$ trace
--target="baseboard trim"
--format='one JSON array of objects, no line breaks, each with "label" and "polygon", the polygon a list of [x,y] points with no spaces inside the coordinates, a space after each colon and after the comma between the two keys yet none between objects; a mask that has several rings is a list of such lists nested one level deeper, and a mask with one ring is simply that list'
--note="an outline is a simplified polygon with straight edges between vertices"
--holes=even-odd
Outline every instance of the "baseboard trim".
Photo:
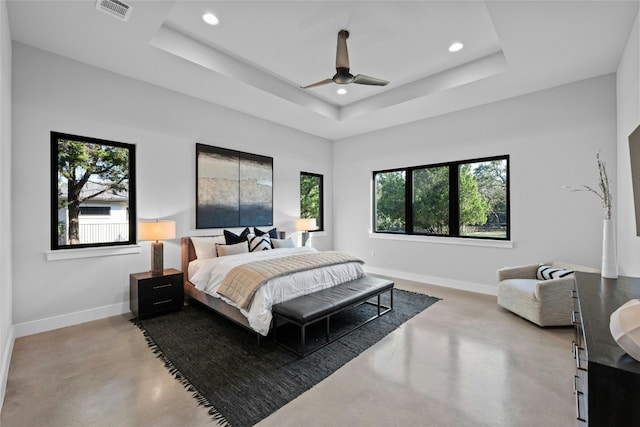
[{"label": "baseboard trim", "polygon": [[490,295],[497,295],[497,287],[494,286],[456,280],[433,276],[419,274],[380,268],[365,265],[365,270],[369,273],[382,275],[412,281],[426,283],[439,286],[467,291]]},{"label": "baseboard trim", "polygon": [[2,355],[2,359],[0,368],[1,370],[0,398],[0,411],[3,406],[6,389],[11,358],[15,341],[15,328],[16,327],[12,326],[6,343],[5,344],[5,350]]},{"label": "baseboard trim", "polygon": [[105,306],[95,308],[37,320],[21,323],[14,325],[15,329],[15,337],[18,338],[65,327],[79,324],[108,317],[114,316],[130,312],[129,303],[124,302],[116,304]]}]

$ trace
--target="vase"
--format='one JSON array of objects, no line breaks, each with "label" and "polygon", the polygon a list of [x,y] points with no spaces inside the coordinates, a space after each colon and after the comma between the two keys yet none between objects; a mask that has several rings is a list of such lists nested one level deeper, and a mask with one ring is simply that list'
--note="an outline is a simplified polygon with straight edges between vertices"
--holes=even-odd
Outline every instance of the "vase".
[{"label": "vase", "polygon": [[603,232],[602,260],[601,273],[602,277],[607,278],[616,279],[618,276],[617,260],[616,253],[615,225],[612,219],[604,219]]}]

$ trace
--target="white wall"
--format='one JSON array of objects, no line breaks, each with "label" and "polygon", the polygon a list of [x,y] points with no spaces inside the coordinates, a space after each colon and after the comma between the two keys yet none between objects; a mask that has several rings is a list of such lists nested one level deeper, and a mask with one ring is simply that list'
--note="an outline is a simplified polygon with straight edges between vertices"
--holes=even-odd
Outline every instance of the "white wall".
[{"label": "white wall", "polygon": [[[219,234],[222,230],[195,230],[195,146],[197,142],[274,157],[274,225],[290,234],[294,233],[294,220],[299,214],[299,174],[301,170],[325,174],[326,212],[332,211],[331,142],[160,88],[73,61],[14,42],[13,49],[13,136],[13,227],[15,238],[13,248],[14,294],[14,320],[17,336],[129,310],[129,273],[150,270],[150,250],[148,242],[141,242],[142,250],[137,254],[47,262],[44,255],[50,248],[49,132],[56,131],[136,144],[138,217],[142,219],[176,219],[178,235]],[[165,242],[165,267],[180,268],[179,240]],[[325,237],[314,238],[314,246],[323,249],[332,247],[331,232]],[[327,230],[332,229],[332,217],[327,215]]]},{"label": "white wall", "polygon": [[11,246],[12,239],[11,226],[11,104],[12,96],[11,89],[12,51],[6,3],[4,0],[0,2],[0,406],[1,408],[5,392],[10,359],[13,346],[12,297],[12,261]]},{"label": "white wall", "polygon": [[619,274],[628,276],[640,277],[640,237],[636,235],[635,216],[631,177],[629,147],[628,136],[636,127],[640,126],[640,50],[639,13],[637,17],[617,71],[617,123],[618,129],[617,146],[618,172],[617,177],[618,183],[617,225]]},{"label": "white wall", "polygon": [[[334,217],[336,221],[334,241],[336,249],[347,251],[363,258],[370,271],[495,294],[496,272],[499,267],[553,260],[559,260],[600,268],[603,212],[597,196],[587,193],[573,193],[560,188],[564,185],[578,186],[585,184],[596,186],[598,175],[595,154],[600,149],[610,171],[615,171],[616,124],[615,75],[609,75],[381,131],[336,141],[334,147]],[[499,155],[510,154],[511,218],[512,248],[441,244],[430,239],[404,240],[383,240],[369,237],[368,231],[371,226],[371,172],[377,170]],[[434,239],[443,243],[452,242],[446,239]]]}]

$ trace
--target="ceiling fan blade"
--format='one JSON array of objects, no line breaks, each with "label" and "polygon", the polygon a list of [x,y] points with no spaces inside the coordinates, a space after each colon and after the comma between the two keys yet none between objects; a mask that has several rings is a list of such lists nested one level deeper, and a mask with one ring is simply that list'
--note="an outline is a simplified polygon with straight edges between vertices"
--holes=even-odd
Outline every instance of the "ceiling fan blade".
[{"label": "ceiling fan blade", "polygon": [[333,80],[329,78],[306,86],[300,88],[305,89],[310,88],[327,84],[333,82]]},{"label": "ceiling fan blade", "polygon": [[359,74],[354,77],[352,83],[368,85],[384,86],[388,84],[390,82],[389,81],[368,76],[361,74]]},{"label": "ceiling fan blade", "polygon": [[349,32],[345,30],[341,30],[338,34],[337,46],[336,63],[336,68],[344,68],[349,69],[349,60],[347,46],[346,41],[349,36]]}]

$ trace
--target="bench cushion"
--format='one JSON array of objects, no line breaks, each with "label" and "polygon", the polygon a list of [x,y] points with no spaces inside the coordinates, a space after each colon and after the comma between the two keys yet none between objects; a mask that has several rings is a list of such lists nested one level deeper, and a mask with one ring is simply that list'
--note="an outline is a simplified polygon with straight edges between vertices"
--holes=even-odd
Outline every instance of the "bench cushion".
[{"label": "bench cushion", "polygon": [[277,304],[272,307],[272,312],[300,324],[305,324],[356,303],[361,302],[385,290],[393,288],[394,283],[388,280],[369,276],[364,277],[340,284],[336,286],[305,295]]}]

